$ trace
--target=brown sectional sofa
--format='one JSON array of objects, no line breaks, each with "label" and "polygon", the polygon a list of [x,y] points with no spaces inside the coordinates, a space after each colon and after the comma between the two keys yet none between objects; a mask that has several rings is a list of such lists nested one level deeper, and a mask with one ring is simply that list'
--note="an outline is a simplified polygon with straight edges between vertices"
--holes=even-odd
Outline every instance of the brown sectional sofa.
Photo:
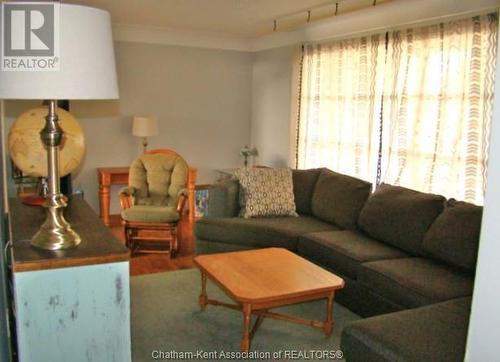
[{"label": "brown sectional sofa", "polygon": [[238,217],[238,182],[231,180],[215,185],[210,191],[208,217],[198,221],[195,227],[198,254],[275,246],[285,247],[334,272],[346,279],[346,287],[336,295],[336,300],[362,316],[370,317],[347,326],[343,331],[342,348],[348,361],[384,360],[435,360],[452,350],[449,360],[459,360],[463,358],[481,221],[482,207],[400,187],[382,184],[373,194],[369,183],[325,169],[293,170],[294,194],[298,217],[284,217],[243,219]]}]

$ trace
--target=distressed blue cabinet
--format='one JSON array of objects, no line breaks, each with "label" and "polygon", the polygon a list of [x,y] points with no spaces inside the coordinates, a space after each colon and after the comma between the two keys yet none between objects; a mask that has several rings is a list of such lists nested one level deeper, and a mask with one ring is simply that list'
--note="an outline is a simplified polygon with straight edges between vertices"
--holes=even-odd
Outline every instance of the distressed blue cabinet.
[{"label": "distressed blue cabinet", "polygon": [[82,238],[82,243],[75,249],[54,252],[36,249],[31,246],[29,240],[44,218],[44,210],[25,206],[14,200],[10,203],[10,209],[13,239],[12,260],[14,303],[16,324],[18,355],[21,362],[131,361],[129,269],[129,251],[116,240],[81,197],[77,197],[71,200],[65,213],[66,217]]}]

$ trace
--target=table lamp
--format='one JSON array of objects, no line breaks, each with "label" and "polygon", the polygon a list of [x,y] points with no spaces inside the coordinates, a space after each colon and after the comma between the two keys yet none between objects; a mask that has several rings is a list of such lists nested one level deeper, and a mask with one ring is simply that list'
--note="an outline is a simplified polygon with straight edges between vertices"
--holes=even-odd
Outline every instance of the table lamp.
[{"label": "table lamp", "polygon": [[132,134],[137,137],[141,137],[142,139],[143,148],[144,154],[147,150],[148,142],[147,138],[149,137],[158,135],[158,126],[157,117],[153,116],[134,116],[133,121]]},{"label": "table lamp", "polygon": [[52,2],[26,3],[20,2],[2,2],[2,38],[0,42],[2,53],[0,69],[0,99],[31,99],[48,100],[48,113],[45,126],[40,132],[40,136],[47,149],[48,167],[48,192],[44,205],[47,214],[45,221],[31,241],[32,246],[44,249],[55,250],[74,247],[80,243],[80,237],[63,217],[63,210],[66,206],[66,201],[60,190],[59,149],[64,139],[64,134],[58,122],[56,99],[117,99],[119,95],[117,83],[111,26],[109,13],[96,8]]},{"label": "table lamp", "polygon": [[244,158],[244,167],[247,168],[248,166],[248,158],[252,156],[257,156],[258,154],[258,152],[256,148],[255,147],[251,148],[249,148],[246,144],[240,151],[240,156],[241,154]]}]

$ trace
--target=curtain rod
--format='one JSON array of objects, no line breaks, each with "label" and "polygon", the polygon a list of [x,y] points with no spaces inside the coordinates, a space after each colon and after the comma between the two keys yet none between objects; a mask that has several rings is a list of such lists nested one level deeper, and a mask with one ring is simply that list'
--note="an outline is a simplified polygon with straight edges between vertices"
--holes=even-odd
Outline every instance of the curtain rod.
[{"label": "curtain rod", "polygon": [[489,7],[477,10],[467,11],[450,15],[446,15],[406,22],[387,27],[379,27],[361,31],[356,31],[323,38],[311,41],[304,41],[300,43],[303,45],[308,45],[341,40],[370,35],[378,33],[383,33],[393,31],[403,30],[406,28],[413,26],[430,26],[445,21],[450,21],[463,19],[469,17],[484,15],[495,13],[499,14],[500,8],[498,7]]}]

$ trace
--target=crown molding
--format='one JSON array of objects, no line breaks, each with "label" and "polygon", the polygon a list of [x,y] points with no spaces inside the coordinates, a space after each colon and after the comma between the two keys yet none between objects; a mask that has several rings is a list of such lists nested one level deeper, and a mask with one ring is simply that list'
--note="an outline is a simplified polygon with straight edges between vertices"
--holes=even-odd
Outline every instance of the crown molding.
[{"label": "crown molding", "polygon": [[178,46],[195,47],[213,49],[239,51],[248,52],[252,51],[251,47],[251,43],[248,38],[234,36],[221,33],[179,30],[167,28],[140,26],[140,25],[113,24],[113,37],[115,41],[132,42]]}]

